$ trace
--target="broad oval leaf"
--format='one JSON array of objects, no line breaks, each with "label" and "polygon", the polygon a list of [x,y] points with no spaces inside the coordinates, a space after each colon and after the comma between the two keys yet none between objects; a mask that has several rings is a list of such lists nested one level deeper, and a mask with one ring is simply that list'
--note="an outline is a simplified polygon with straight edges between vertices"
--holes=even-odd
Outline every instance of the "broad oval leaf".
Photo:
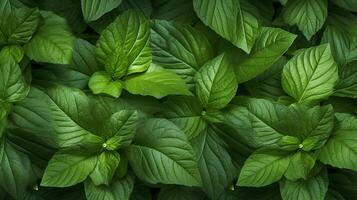
[{"label": "broad oval leaf", "polygon": [[288,62],[284,67],[282,77],[282,84],[284,91],[294,98],[295,98],[297,102],[309,102],[314,101],[321,100],[327,97],[333,93],[334,86],[337,84],[338,78],[337,66],[331,54],[330,45],[322,45],[301,50],[292,58]]},{"label": "broad oval leaf", "polygon": [[194,74],[200,69],[203,64],[213,58],[213,48],[204,34],[188,25],[175,22],[169,22],[162,20],[154,20],[152,24],[151,35],[151,44],[153,57],[153,61],[161,66],[178,74],[182,78],[183,78],[190,87],[194,87]]},{"label": "broad oval leaf", "polygon": [[94,169],[96,165],[96,161],[95,157],[87,154],[86,153],[65,151],[59,151],[51,158],[45,171],[41,182],[41,186],[56,187],[67,187],[72,186],[78,183],[83,182]]},{"label": "broad oval leaf", "polygon": [[288,32],[278,28],[262,27],[254,45],[251,51],[249,56],[238,65],[235,70],[237,77],[239,83],[247,81],[253,78],[272,66],[289,48],[292,44],[296,37],[297,36]]},{"label": "broad oval leaf", "polygon": [[352,170],[357,170],[357,139],[356,135],[357,131],[357,126],[354,124],[357,122],[356,117],[350,117],[344,121],[353,120],[350,124],[346,123],[347,125],[342,125],[334,134],[322,148],[319,155],[319,160],[326,164],[339,168],[351,169]]},{"label": "broad oval leaf", "polygon": [[58,64],[69,64],[72,56],[74,39],[69,28],[65,19],[51,12],[45,11],[41,11],[41,15],[44,20],[39,26],[35,34],[28,43],[24,46],[26,54],[28,57],[38,62],[44,62]]},{"label": "broad oval leaf", "polygon": [[202,178],[202,182],[203,190],[211,199],[218,199],[232,183],[235,178],[236,170],[232,162],[232,159],[227,150],[226,144],[219,138],[217,133],[211,128],[209,128],[205,131],[204,131],[191,142],[195,150],[198,157],[198,167]]},{"label": "broad oval leaf", "polygon": [[297,25],[299,29],[304,35],[309,41],[313,35],[322,28],[327,16],[327,7],[328,5],[327,0],[288,0],[283,9],[283,18],[285,22],[292,26]]},{"label": "broad oval leaf", "polygon": [[10,55],[3,54],[4,50],[3,48],[3,50],[0,54],[0,101],[14,102],[19,101],[23,99],[27,96],[28,93],[30,88],[28,84],[23,76],[20,66],[12,56]]},{"label": "broad oval leaf", "polygon": [[289,163],[289,158],[286,152],[266,150],[264,151],[258,151],[252,154],[245,162],[242,168],[239,176],[237,185],[241,186],[260,187],[265,186],[280,180],[288,167]]},{"label": "broad oval leaf", "polygon": [[324,200],[328,189],[328,179],[326,171],[323,170],[323,171],[318,174],[317,175],[306,180],[302,179],[296,181],[282,180],[280,183],[280,187],[281,195],[283,200],[297,200],[301,199],[308,200]]},{"label": "broad oval leaf", "polygon": [[130,163],[135,173],[140,179],[153,184],[159,183],[170,184],[176,184],[190,186],[201,186],[201,179],[198,170],[195,154],[185,134],[170,121],[163,119],[151,119],[144,122],[139,128],[135,137],[132,145],[128,147],[127,152]]},{"label": "broad oval leaf", "polygon": [[119,77],[129,74],[146,71],[150,65],[152,59],[150,45],[150,28],[148,20],[142,14],[137,11],[129,10],[117,17],[115,21],[110,24],[102,33],[97,43],[96,54],[99,61],[104,64],[107,71],[109,73],[114,77]]},{"label": "broad oval leaf", "polygon": [[255,41],[256,36],[258,33],[258,21],[252,12],[252,6],[248,1],[244,0],[209,0],[211,1],[203,0],[194,0],[193,2],[194,8],[199,18],[208,26],[221,36],[229,41],[246,52],[249,53]]},{"label": "broad oval leaf", "polygon": [[232,100],[236,93],[238,86],[237,80],[234,73],[233,67],[230,63],[225,55],[221,54],[212,60],[206,63],[200,70],[196,75],[196,91],[198,98],[203,106],[210,109],[220,109],[224,107]]}]

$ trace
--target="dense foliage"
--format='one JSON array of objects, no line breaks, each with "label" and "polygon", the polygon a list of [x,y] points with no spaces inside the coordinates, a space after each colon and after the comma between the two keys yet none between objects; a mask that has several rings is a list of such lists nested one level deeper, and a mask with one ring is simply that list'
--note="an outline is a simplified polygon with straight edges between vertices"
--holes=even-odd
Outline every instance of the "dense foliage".
[{"label": "dense foliage", "polygon": [[357,200],[357,0],[352,0],[0,0],[0,200],[174,200]]}]

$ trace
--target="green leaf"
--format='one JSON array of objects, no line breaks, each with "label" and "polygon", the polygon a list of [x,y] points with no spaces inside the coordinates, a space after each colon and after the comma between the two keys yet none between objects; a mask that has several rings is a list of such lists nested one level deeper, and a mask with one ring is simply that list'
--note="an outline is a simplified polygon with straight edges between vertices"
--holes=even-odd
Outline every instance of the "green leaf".
[{"label": "green leaf", "polygon": [[241,170],[238,181],[237,185],[239,186],[262,187],[278,181],[281,179],[288,167],[289,163],[289,158],[287,152],[275,151],[271,151],[267,150],[265,151],[258,151],[252,154],[245,162]]},{"label": "green leaf", "polygon": [[124,178],[118,179],[120,178],[115,178],[110,185],[110,186],[103,185],[97,186],[93,184],[90,180],[85,181],[85,190],[86,198],[89,200],[126,200],[130,199],[130,197],[134,187],[134,178],[132,175],[128,174]]},{"label": "green leaf", "polygon": [[300,142],[299,138],[292,136],[286,135],[288,136],[284,136],[279,139],[278,144],[279,147],[284,150],[293,151],[299,148]]},{"label": "green leaf", "polygon": [[255,97],[268,98],[276,99],[281,96],[284,96],[285,94],[282,88],[281,83],[281,75],[283,67],[286,63],[288,61],[286,57],[282,57],[277,61],[272,65],[272,66],[262,73],[255,78],[245,83],[245,86],[251,95]]},{"label": "green leaf", "polygon": [[302,151],[298,151],[290,157],[290,160],[289,165],[284,175],[288,180],[292,181],[296,181],[299,179],[307,179],[310,172],[313,168],[315,164],[316,158],[312,155],[309,153]]},{"label": "green leaf", "polygon": [[343,168],[348,169],[357,170],[357,143],[356,132],[357,128],[355,124],[356,120],[356,117],[351,117],[344,120],[347,121],[354,118],[354,122],[345,125],[339,128],[334,134],[328,141],[326,145],[324,145],[320,151],[319,160],[325,164],[328,164],[338,168]]},{"label": "green leaf", "polygon": [[198,157],[198,166],[202,179],[203,191],[212,199],[219,199],[220,195],[231,185],[235,177],[235,168],[233,164],[230,156],[223,141],[219,138],[215,131],[211,128],[209,128],[203,132],[192,141],[192,145],[194,148]]},{"label": "green leaf", "polygon": [[292,44],[296,37],[297,36],[288,32],[278,28],[262,27],[254,45],[250,53],[249,57],[239,63],[235,70],[237,77],[239,83],[247,81],[255,77],[263,72],[272,66],[289,48]]},{"label": "green leaf", "polygon": [[97,158],[96,165],[94,169],[89,176],[90,176],[91,180],[94,185],[98,186],[103,184],[109,186],[115,173],[120,161],[120,154],[114,151],[112,152],[105,151],[98,155]]},{"label": "green leaf", "polygon": [[[98,110],[100,107],[98,104],[90,102],[90,98],[86,96],[83,92],[77,89],[60,86],[56,86],[49,88],[46,92],[49,98],[48,100],[50,111],[52,117],[53,123],[53,127],[56,133],[59,147],[69,147],[75,145],[77,145],[87,137],[96,138],[100,141],[99,136],[94,135],[101,132],[100,124],[102,119],[97,117],[94,112],[93,108],[94,104]],[[100,112],[103,118],[106,113],[103,109]]]},{"label": "green leaf", "polygon": [[190,87],[194,87],[194,76],[204,63],[213,58],[213,48],[204,34],[188,25],[175,22],[169,22],[162,20],[154,20],[151,28],[151,44],[153,57],[153,61],[161,66],[178,74],[182,78],[183,78]]},{"label": "green leaf", "polygon": [[108,12],[119,6],[121,2],[121,0],[81,0],[81,4],[83,16],[86,22],[87,21],[88,22],[96,20]]},{"label": "green leaf", "polygon": [[36,182],[36,178],[32,169],[31,165],[31,161],[27,155],[20,151],[18,151],[18,147],[7,140],[2,138],[0,142],[0,171],[1,169],[0,178],[0,187],[10,194],[14,199],[23,199],[28,186]]},{"label": "green leaf", "polygon": [[134,139],[134,143],[127,150],[129,161],[136,175],[146,182],[154,184],[158,183],[171,184],[175,184],[191,186],[201,186],[201,180],[197,167],[197,163],[193,149],[184,133],[171,122],[164,119],[151,119],[145,121],[139,128]]},{"label": "green leaf", "polygon": [[105,71],[98,71],[93,74],[90,78],[88,84],[88,86],[94,94],[106,94],[116,98],[118,98],[120,95],[124,86],[123,85],[121,81],[117,80],[113,80],[110,74]]},{"label": "green leaf", "polygon": [[21,69],[19,65],[16,61],[15,58],[6,53],[6,49],[4,48],[0,53],[0,100],[6,101],[9,102],[14,102],[19,101],[25,98],[27,95],[30,89],[24,77],[23,77]]},{"label": "green leaf", "polygon": [[23,44],[28,42],[31,38],[35,32],[39,24],[40,20],[40,13],[38,9],[34,8],[35,9],[24,8],[14,9],[15,13],[14,12],[15,16],[14,22],[10,21],[11,25],[9,23],[9,26],[7,30],[3,30],[8,33],[7,34],[7,42],[11,44]]},{"label": "green leaf", "polygon": [[54,13],[46,11],[41,11],[41,15],[43,19],[43,21],[39,26],[35,34],[28,43],[24,46],[26,54],[28,57],[37,62],[44,62],[58,64],[69,64],[72,56],[73,46],[73,37],[65,19],[54,14]]},{"label": "green leaf", "polygon": [[164,103],[164,108],[163,113],[166,119],[170,120],[172,122],[182,130],[187,136],[189,140],[190,140],[200,134],[207,126],[206,122],[204,120],[201,116],[203,109],[196,97],[186,97],[182,96],[182,97],[169,98],[169,100]]},{"label": "green leaf", "polygon": [[69,68],[79,72],[88,76],[90,76],[94,73],[98,71],[103,70],[103,68],[96,59],[95,54],[95,46],[90,43],[87,41],[82,39],[76,38],[74,41],[74,46],[73,53],[71,61],[69,65]]},{"label": "green leaf", "polygon": [[327,0],[289,0],[285,5],[282,12],[284,21],[291,26],[296,25],[309,41],[313,35],[322,28],[327,16],[327,4],[328,6]]},{"label": "green leaf", "polygon": [[322,147],[324,145],[331,134],[334,126],[334,114],[333,109],[331,105],[327,105],[325,106],[316,106],[306,111],[302,110],[303,115],[302,117],[304,120],[304,124],[305,130],[300,136],[301,139],[314,138],[313,140],[315,140],[312,149],[318,149]]},{"label": "green leaf", "polygon": [[233,98],[236,94],[238,84],[234,73],[233,66],[231,66],[227,58],[224,54],[222,54],[210,61],[205,64],[196,75],[196,91],[198,98],[203,106],[210,109],[220,109],[226,106]]},{"label": "green leaf", "polygon": [[230,119],[235,121],[236,120],[242,121],[243,125],[240,129],[245,132],[249,131],[247,134],[251,137],[247,140],[259,147],[276,146],[276,144],[284,135],[285,131],[285,127],[287,127],[289,117],[292,117],[287,115],[290,111],[285,106],[262,99],[250,99],[245,108],[238,107],[232,110]]},{"label": "green leaf", "polygon": [[155,97],[156,98],[160,98],[164,97],[168,95],[192,95],[184,81],[175,73],[168,70],[162,70],[160,71],[153,71],[142,74],[135,76],[129,77],[125,80],[124,85],[125,83],[125,89],[129,92],[133,94],[138,94],[146,96],[146,95]]},{"label": "green leaf", "polygon": [[343,8],[353,12],[357,12],[357,2],[353,0],[332,0],[333,3]]},{"label": "green leaf", "polygon": [[68,25],[71,26],[72,30],[77,33],[80,33],[86,29],[87,25],[84,20],[81,8],[81,1],[77,0],[60,0],[62,1],[54,0],[48,0],[44,1],[36,1],[36,5],[38,5],[39,6],[41,10],[49,10],[54,12],[63,17],[68,21]]},{"label": "green leaf", "polygon": [[99,61],[105,65],[105,70],[115,78],[120,78],[124,75],[146,71],[150,65],[152,59],[150,45],[150,28],[148,20],[140,13],[130,9],[122,14],[103,31],[97,43],[96,54]]},{"label": "green leaf", "polygon": [[298,52],[284,67],[282,77],[282,84],[284,91],[294,98],[295,98],[297,102],[309,102],[323,99],[327,97],[333,93],[333,89],[337,82],[338,78],[337,66],[333,59],[329,45],[320,45],[320,46],[304,49]]},{"label": "green leaf", "polygon": [[96,160],[94,156],[79,152],[63,151],[59,151],[52,157],[47,166],[45,171],[41,182],[41,186],[54,187],[67,187],[83,182],[94,169],[96,165]]},{"label": "green leaf", "polygon": [[255,41],[256,36],[258,33],[258,21],[251,11],[252,6],[248,1],[244,0],[215,0],[211,1],[201,0],[194,0],[193,2],[194,8],[199,18],[208,26],[221,36],[229,41],[246,52],[249,53]]},{"label": "green leaf", "polygon": [[307,200],[324,200],[328,189],[328,179],[326,171],[322,171],[321,173],[317,175],[306,180],[301,179],[297,181],[282,180],[280,183],[280,187],[281,195],[283,200],[298,200],[302,199]]},{"label": "green leaf", "polygon": [[126,147],[126,146],[130,145],[135,134],[139,120],[139,116],[137,111],[127,110],[121,110],[121,111],[114,113],[110,118],[103,128],[103,132],[105,133],[104,137],[109,139],[106,142],[107,146],[108,145],[107,149],[110,150],[115,150],[118,148]]},{"label": "green leaf", "polygon": [[357,74],[357,62],[351,62],[346,65],[339,67],[339,76],[340,80],[333,95],[336,96],[344,97],[357,98],[357,78],[356,80]]},{"label": "green leaf", "polygon": [[356,54],[355,52],[357,47],[356,44],[356,38],[354,37],[355,33],[353,31],[357,23],[356,17],[350,13],[340,9],[334,9],[329,11],[329,15],[327,19],[326,26],[325,30],[321,39],[321,43],[327,43],[331,46],[331,51],[338,65],[342,66],[356,59]]}]

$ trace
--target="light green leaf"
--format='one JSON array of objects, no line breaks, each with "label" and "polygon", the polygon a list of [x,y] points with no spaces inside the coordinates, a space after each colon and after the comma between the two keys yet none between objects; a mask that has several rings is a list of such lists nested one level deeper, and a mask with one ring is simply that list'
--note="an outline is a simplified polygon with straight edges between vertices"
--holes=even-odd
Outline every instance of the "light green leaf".
[{"label": "light green leaf", "polygon": [[203,64],[213,58],[213,48],[204,34],[188,25],[175,22],[169,22],[161,20],[154,20],[151,28],[151,44],[153,56],[153,61],[165,68],[171,70],[182,77],[190,87],[194,87],[194,74],[200,69]]},{"label": "light green leaf", "polygon": [[117,80],[113,80],[110,74],[105,71],[98,71],[93,74],[89,80],[88,85],[88,86],[94,94],[99,94],[104,93],[102,94],[107,94],[113,97],[118,98],[120,95],[124,86],[123,85],[121,81]]},{"label": "light green leaf", "polygon": [[105,151],[101,153],[97,157],[96,165],[94,169],[89,176],[90,176],[91,180],[94,185],[98,186],[103,184],[109,186],[115,173],[120,161],[120,156],[118,152],[114,151],[110,152],[109,151]]},{"label": "light green leaf", "polygon": [[255,77],[263,72],[272,66],[289,48],[292,44],[296,37],[297,36],[281,29],[277,28],[266,27],[262,27],[254,45],[250,53],[249,57],[239,63],[239,64],[235,69],[237,76],[238,82],[245,82]]},{"label": "light green leaf", "polygon": [[214,0],[210,1],[202,0],[194,0],[193,2],[194,8],[199,18],[208,26],[221,36],[229,41],[246,52],[249,53],[255,41],[256,36],[258,33],[258,21],[251,11],[252,6],[248,1],[244,0]]},{"label": "light green leaf", "polygon": [[96,165],[96,161],[95,157],[84,153],[79,152],[67,151],[59,151],[51,158],[45,171],[41,182],[41,186],[56,187],[67,187],[83,182],[94,169]]},{"label": "light green leaf", "polygon": [[234,73],[233,66],[231,66],[227,58],[223,53],[212,60],[206,63],[200,70],[196,75],[196,91],[198,98],[203,106],[210,109],[220,109],[226,106],[233,98],[236,94],[238,84]]},{"label": "light green leaf", "polygon": [[102,16],[120,5],[121,1],[122,0],[81,0],[82,14],[83,12],[84,19],[88,22],[96,20]]},{"label": "light green leaf", "polygon": [[73,46],[73,37],[65,19],[54,14],[54,13],[46,11],[41,11],[41,15],[43,19],[43,21],[39,26],[35,34],[29,42],[24,46],[25,50],[27,56],[37,62],[45,62],[57,64],[69,64],[72,56]]},{"label": "light green leaf", "polygon": [[321,45],[319,46],[301,50],[284,66],[282,77],[282,83],[284,91],[296,99],[297,102],[306,102],[319,100],[323,99],[327,97],[333,93],[333,89],[337,82],[338,78],[337,66],[331,54],[330,45]]},{"label": "light green leaf", "polygon": [[137,176],[141,179],[149,183],[156,184],[156,183],[173,184],[192,186],[201,186],[201,180],[197,167],[197,163],[193,149],[184,133],[170,121],[163,119],[151,119],[145,121],[138,130],[134,139],[134,143],[126,151],[132,168]]},{"label": "light green leaf", "polygon": [[282,12],[284,21],[291,26],[296,25],[309,41],[313,35],[322,28],[327,16],[327,4],[328,6],[327,0],[289,0],[285,5]]},{"label": "light green leaf", "polygon": [[241,186],[260,187],[265,186],[280,180],[284,174],[288,167],[289,163],[289,158],[287,152],[266,150],[267,151],[258,151],[252,154],[245,162],[242,168],[239,176],[237,185]]},{"label": "light green leaf", "polygon": [[353,119],[355,120],[351,123],[346,123],[342,122],[340,127],[328,141],[326,145],[324,145],[320,151],[319,158],[324,164],[328,164],[338,168],[342,168],[354,170],[357,170],[357,139],[356,135],[357,131],[357,127],[354,122],[357,122],[356,117],[352,116],[352,117],[346,119],[343,121],[347,121]]},{"label": "light green leaf", "polygon": [[235,168],[233,164],[230,156],[223,141],[219,138],[217,134],[212,128],[208,128],[207,130],[203,132],[192,141],[192,145],[194,148],[198,157],[198,166],[202,179],[203,187],[203,191],[212,199],[219,199],[220,195],[230,186],[235,178]]},{"label": "light green leaf", "polygon": [[137,111],[127,110],[121,110],[121,111],[114,113],[103,127],[104,137],[108,139],[107,140],[106,144],[108,145],[107,149],[110,150],[115,150],[118,148],[126,147],[126,146],[130,145],[135,134],[139,120],[139,116]]},{"label": "light green leaf", "polygon": [[119,179],[120,178],[114,178],[110,186],[103,185],[97,186],[93,184],[90,180],[87,180],[84,185],[85,186],[85,190],[86,198],[89,200],[129,200],[134,187],[134,178],[132,175],[128,174],[123,178]]},{"label": "light green leaf", "polygon": [[301,142],[299,138],[292,136],[287,135],[282,137],[281,137],[277,143],[278,143],[279,148],[283,149],[281,150],[293,151],[298,149]]},{"label": "light green leaf", "polygon": [[310,172],[314,166],[315,164],[316,158],[315,158],[309,153],[303,151],[299,151],[291,156],[290,155],[290,160],[289,165],[284,175],[287,179],[291,181],[295,181],[299,179],[307,179]]},{"label": "light green leaf", "polygon": [[147,95],[152,96],[156,98],[161,98],[168,95],[192,95],[187,86],[184,80],[180,78],[177,74],[168,70],[162,70],[158,71],[147,72],[136,76],[129,77],[125,80],[124,85],[125,83],[125,89],[129,92],[133,94],[138,94],[146,96]]},{"label": "light green leaf", "polygon": [[281,195],[283,200],[298,200],[302,199],[307,200],[324,200],[328,189],[328,184],[329,184],[327,175],[326,171],[322,171],[321,173],[317,175],[306,180],[301,179],[297,181],[282,180],[280,183],[280,187]]},{"label": "light green leaf", "polygon": [[165,106],[163,111],[165,118],[171,121],[183,131],[187,136],[189,140],[190,140],[200,134],[207,126],[206,122],[204,120],[201,116],[203,109],[198,100],[194,97],[175,97],[173,98],[169,98],[169,100],[165,102],[164,106]]},{"label": "light green leaf", "polygon": [[103,31],[97,43],[96,54],[99,61],[105,65],[105,69],[115,78],[119,78],[127,74],[129,74],[146,71],[150,65],[152,59],[150,45],[150,29],[149,22],[139,11],[129,10],[122,14]]},{"label": "light green leaf", "polygon": [[15,58],[6,53],[5,48],[0,52],[0,100],[6,101],[9,102],[14,102],[19,101],[26,97],[30,89],[24,77],[23,77],[21,69],[19,65],[16,61]]}]

